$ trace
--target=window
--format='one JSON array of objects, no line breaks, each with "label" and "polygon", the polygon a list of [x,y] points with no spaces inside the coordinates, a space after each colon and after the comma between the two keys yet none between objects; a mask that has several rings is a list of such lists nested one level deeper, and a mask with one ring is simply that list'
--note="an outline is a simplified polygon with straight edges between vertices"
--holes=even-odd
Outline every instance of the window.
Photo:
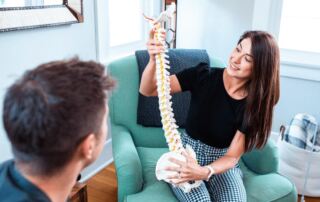
[{"label": "window", "polygon": [[143,36],[142,13],[142,6],[143,0],[109,0],[109,27],[110,33],[109,38],[110,46],[112,47],[130,43],[135,42],[142,40]]},{"label": "window", "polygon": [[279,43],[280,48],[300,51],[313,52],[320,53],[320,11],[319,13],[320,5],[320,0],[283,0],[282,13],[280,26]]},{"label": "window", "polygon": [[154,6],[153,1],[147,0],[108,0],[108,16],[107,20],[108,26],[108,49],[112,50],[112,52],[117,54],[120,52],[128,52],[128,50],[133,50],[139,48],[144,48],[147,35],[149,27],[147,22],[143,18],[143,13],[150,14]]},{"label": "window", "polygon": [[320,69],[320,15],[319,11],[320,5],[320,1],[316,0],[282,0],[282,6],[280,23],[279,36],[279,46],[281,50],[281,63],[284,64],[296,66],[313,68]]},{"label": "window", "polygon": [[142,13],[150,9],[150,7],[147,0],[108,0],[108,18],[107,22],[108,32],[107,36],[109,55],[111,57],[115,57],[115,55],[128,54],[133,52],[133,50],[138,49],[143,47],[145,43],[148,24],[144,20]]},{"label": "window", "polygon": [[253,18],[252,29],[266,30],[272,33],[278,40],[281,58],[280,59],[281,65],[280,72],[281,76],[316,81],[320,81],[320,14],[318,11],[320,7],[320,0],[269,0],[267,1],[255,1]]},{"label": "window", "polygon": [[101,1],[95,1],[95,17],[97,60],[105,64],[117,58],[133,54],[135,50],[142,49],[146,49],[145,45],[148,37],[148,32],[151,27],[144,19],[142,13],[144,13],[148,16],[156,16],[160,13],[161,7],[161,0],[105,0]]}]

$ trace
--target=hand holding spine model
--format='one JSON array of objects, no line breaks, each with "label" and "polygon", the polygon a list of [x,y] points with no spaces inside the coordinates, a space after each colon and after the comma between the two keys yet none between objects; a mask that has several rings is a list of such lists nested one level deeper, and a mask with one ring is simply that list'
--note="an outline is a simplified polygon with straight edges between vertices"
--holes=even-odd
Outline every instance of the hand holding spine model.
[{"label": "hand holding spine model", "polygon": [[[156,68],[157,90],[159,101],[159,105],[161,120],[163,127],[164,133],[170,152],[163,154],[158,161],[156,167],[156,176],[158,180],[163,180],[169,183],[171,181],[167,178],[174,175],[178,176],[178,173],[174,171],[170,171],[164,170],[168,166],[175,166],[177,165],[169,161],[169,158],[175,158],[181,161],[186,161],[185,157],[181,154],[184,149],[181,142],[180,133],[176,124],[174,117],[172,106],[170,91],[170,84],[169,73],[167,69],[170,69],[169,62],[169,56],[165,53],[168,52],[167,47],[164,53],[156,54]],[[154,20],[145,16],[146,19],[153,25],[154,35],[154,39],[158,41],[166,47],[165,43],[165,39],[162,37],[162,33],[166,30],[161,26],[162,22],[167,21],[171,19],[175,10],[175,5],[173,2],[166,11],[162,12],[158,18]],[[195,181],[193,184],[187,182],[177,185],[185,192],[190,192],[192,188],[199,187],[202,181]],[[196,155],[192,148],[187,144],[187,149],[192,155],[196,160]]]}]

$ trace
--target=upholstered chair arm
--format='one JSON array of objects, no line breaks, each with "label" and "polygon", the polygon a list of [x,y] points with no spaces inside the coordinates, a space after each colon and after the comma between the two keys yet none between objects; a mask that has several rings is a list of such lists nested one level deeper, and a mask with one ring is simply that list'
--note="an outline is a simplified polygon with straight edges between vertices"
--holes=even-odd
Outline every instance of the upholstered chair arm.
[{"label": "upholstered chair arm", "polygon": [[125,196],[129,195],[134,194],[141,191],[143,184],[142,169],[140,160],[135,146],[130,133],[125,127],[117,125],[111,125],[112,131],[112,136],[113,156],[116,169],[117,173],[118,189],[118,201],[124,201]]},{"label": "upholstered chair arm", "polygon": [[243,155],[242,159],[245,165],[251,170],[258,174],[266,174],[278,171],[279,161],[278,149],[274,141],[270,139],[269,139],[266,145],[261,149],[256,149],[247,153]]}]

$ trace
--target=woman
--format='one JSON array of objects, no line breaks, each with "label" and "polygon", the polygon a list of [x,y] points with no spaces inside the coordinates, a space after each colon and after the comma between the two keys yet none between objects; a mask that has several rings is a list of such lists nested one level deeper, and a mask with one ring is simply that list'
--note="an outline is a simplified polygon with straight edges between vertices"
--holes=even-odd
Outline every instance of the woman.
[{"label": "woman", "polygon": [[[278,102],[279,96],[279,49],[277,43],[271,35],[262,31],[248,31],[243,34],[239,40],[229,59],[227,67],[223,69],[217,68],[211,68],[204,64],[189,68],[170,76],[171,94],[189,90],[192,96],[186,124],[186,133],[182,134],[182,141],[184,145],[188,144],[192,146],[197,155],[198,162],[191,157],[186,151],[184,154],[188,161],[184,162],[171,158],[172,163],[177,163],[178,167],[168,167],[167,170],[177,171],[178,175],[172,177],[171,182],[175,184],[195,180],[204,180],[203,184],[189,193],[185,193],[177,187],[171,186],[177,198],[181,201],[246,201],[246,194],[242,179],[242,174],[238,162],[244,152],[250,151],[254,148],[260,148],[265,145],[270,133],[274,106]],[[149,62],[143,73],[139,92],[146,96],[156,96],[155,59],[155,54],[162,52],[164,48],[154,40],[150,39],[147,46],[150,57]]]}]

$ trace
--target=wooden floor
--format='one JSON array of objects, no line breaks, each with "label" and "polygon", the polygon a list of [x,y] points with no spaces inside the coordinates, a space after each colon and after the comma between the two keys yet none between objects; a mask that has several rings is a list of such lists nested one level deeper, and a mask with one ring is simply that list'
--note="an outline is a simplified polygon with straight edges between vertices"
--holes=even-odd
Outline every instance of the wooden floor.
[{"label": "wooden floor", "polygon": [[88,202],[117,202],[117,183],[115,171],[114,164],[111,164],[93,177],[87,182],[88,196]]},{"label": "wooden floor", "polygon": [[[308,202],[320,202],[320,198],[319,198],[305,197],[305,201]],[[298,201],[300,202],[300,196]]]},{"label": "wooden floor", "polygon": [[[117,200],[117,184],[115,171],[114,164],[111,164],[103,170],[93,177],[87,182],[88,196],[88,201],[91,202],[116,202]],[[306,197],[305,200],[307,202],[320,202],[320,198],[316,198]],[[299,201],[300,202],[300,198]]]}]

